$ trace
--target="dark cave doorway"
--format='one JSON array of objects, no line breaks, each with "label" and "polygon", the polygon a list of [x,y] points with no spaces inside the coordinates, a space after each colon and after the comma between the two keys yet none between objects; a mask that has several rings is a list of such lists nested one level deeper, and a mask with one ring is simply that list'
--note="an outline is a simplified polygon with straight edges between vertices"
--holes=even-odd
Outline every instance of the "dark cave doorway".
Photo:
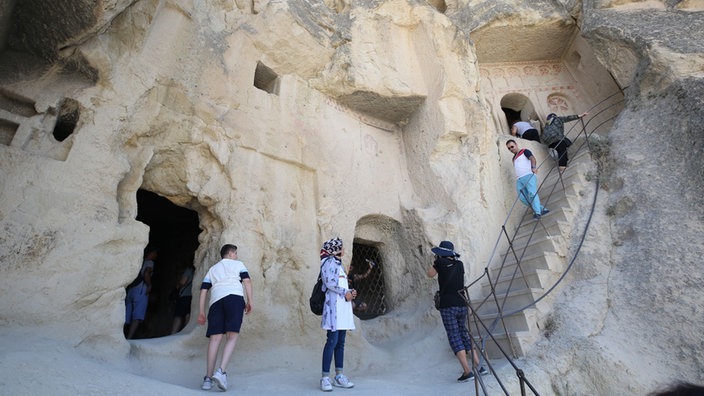
[{"label": "dark cave doorway", "polygon": [[535,110],[534,106],[529,98],[522,94],[516,93],[506,94],[501,100],[500,105],[506,117],[508,131],[516,121],[533,121],[538,120],[538,116]]},{"label": "dark cave doorway", "polygon": [[[150,191],[139,189],[137,195],[138,213],[136,219],[150,227],[148,244],[158,247],[158,255],[155,261],[152,288],[149,298],[149,302],[144,322],[140,326],[134,338],[152,338],[166,336],[172,333],[175,306],[173,293],[184,270],[189,267],[194,265],[195,252],[199,245],[198,236],[201,231],[197,212],[174,204],[169,200]],[[194,320],[192,312],[190,322]]]}]

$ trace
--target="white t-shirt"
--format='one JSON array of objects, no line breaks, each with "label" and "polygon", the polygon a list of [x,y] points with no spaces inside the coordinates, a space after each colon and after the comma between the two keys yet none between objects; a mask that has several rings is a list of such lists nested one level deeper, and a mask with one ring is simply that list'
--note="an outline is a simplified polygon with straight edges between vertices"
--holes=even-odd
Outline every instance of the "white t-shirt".
[{"label": "white t-shirt", "polygon": [[528,149],[524,149],[522,154],[515,157],[513,161],[515,169],[516,177],[520,178],[526,175],[533,173],[531,168],[532,164],[529,158],[532,156],[532,152]]},{"label": "white t-shirt", "polygon": [[210,289],[210,297],[209,306],[224,297],[231,294],[235,295],[244,296],[244,292],[242,282],[243,279],[249,279],[248,271],[244,264],[240,261],[229,259],[223,259],[211,267],[206,274],[202,283],[209,283],[213,286]]},{"label": "white t-shirt", "polygon": [[534,129],[533,125],[528,122],[524,121],[519,121],[514,124],[514,125],[517,129],[517,135],[522,138],[523,133],[528,130],[530,129]]}]

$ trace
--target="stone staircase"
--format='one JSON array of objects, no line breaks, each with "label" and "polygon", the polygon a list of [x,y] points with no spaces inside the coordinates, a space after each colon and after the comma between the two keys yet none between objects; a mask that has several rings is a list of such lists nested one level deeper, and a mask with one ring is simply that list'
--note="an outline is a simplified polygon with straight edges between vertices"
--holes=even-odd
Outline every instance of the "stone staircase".
[{"label": "stone staircase", "polygon": [[[580,138],[569,148],[570,164],[564,172],[560,181],[556,166],[549,158],[541,168],[541,174],[548,174],[540,187],[539,194],[542,204],[551,210],[540,221],[534,220],[530,211],[525,212],[523,206],[517,207],[519,215],[523,216],[512,240],[513,249],[509,249],[508,240],[504,242],[500,257],[495,257],[488,270],[488,277],[484,277],[480,284],[482,296],[489,296],[482,300],[473,299],[470,303],[481,321],[488,327],[488,331],[479,325],[471,330],[473,334],[479,333],[484,341],[484,347],[489,358],[503,358],[502,350],[511,357],[524,356],[539,337],[552,308],[552,294],[542,297],[558,280],[565,270],[571,257],[569,248],[577,220],[577,212],[583,199],[583,191],[589,182],[587,175],[594,166],[586,146],[582,146],[584,139]],[[489,331],[494,339],[488,337]]]}]

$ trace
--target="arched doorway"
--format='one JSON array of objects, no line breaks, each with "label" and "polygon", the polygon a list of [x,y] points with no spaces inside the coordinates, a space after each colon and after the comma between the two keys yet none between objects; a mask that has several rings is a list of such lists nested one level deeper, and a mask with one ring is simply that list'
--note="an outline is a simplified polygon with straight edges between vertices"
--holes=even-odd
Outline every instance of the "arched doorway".
[{"label": "arched doorway", "polygon": [[532,103],[528,97],[522,94],[516,93],[513,93],[503,96],[500,102],[500,106],[506,117],[507,125],[506,125],[509,130],[515,121],[523,121],[538,120],[538,116]]}]

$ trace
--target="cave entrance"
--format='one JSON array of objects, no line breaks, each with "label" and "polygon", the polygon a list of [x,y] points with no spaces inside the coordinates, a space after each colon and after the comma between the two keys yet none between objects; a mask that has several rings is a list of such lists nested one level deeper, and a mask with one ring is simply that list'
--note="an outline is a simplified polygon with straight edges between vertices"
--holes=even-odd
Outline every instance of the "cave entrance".
[{"label": "cave entrance", "polygon": [[194,265],[195,252],[199,245],[198,236],[201,231],[199,227],[199,220],[197,212],[174,204],[167,199],[147,190],[139,189],[137,195],[138,213],[136,219],[150,227],[148,244],[158,248],[158,256],[155,261],[152,290],[149,297],[149,302],[145,319],[134,338],[150,338],[166,336],[172,333],[175,305],[171,296],[184,270]]},{"label": "cave entrance", "polygon": [[502,97],[500,103],[501,109],[505,114],[509,130],[513,124],[518,121],[535,121],[539,119],[534,106],[530,99],[524,95],[516,93],[511,93]]}]

